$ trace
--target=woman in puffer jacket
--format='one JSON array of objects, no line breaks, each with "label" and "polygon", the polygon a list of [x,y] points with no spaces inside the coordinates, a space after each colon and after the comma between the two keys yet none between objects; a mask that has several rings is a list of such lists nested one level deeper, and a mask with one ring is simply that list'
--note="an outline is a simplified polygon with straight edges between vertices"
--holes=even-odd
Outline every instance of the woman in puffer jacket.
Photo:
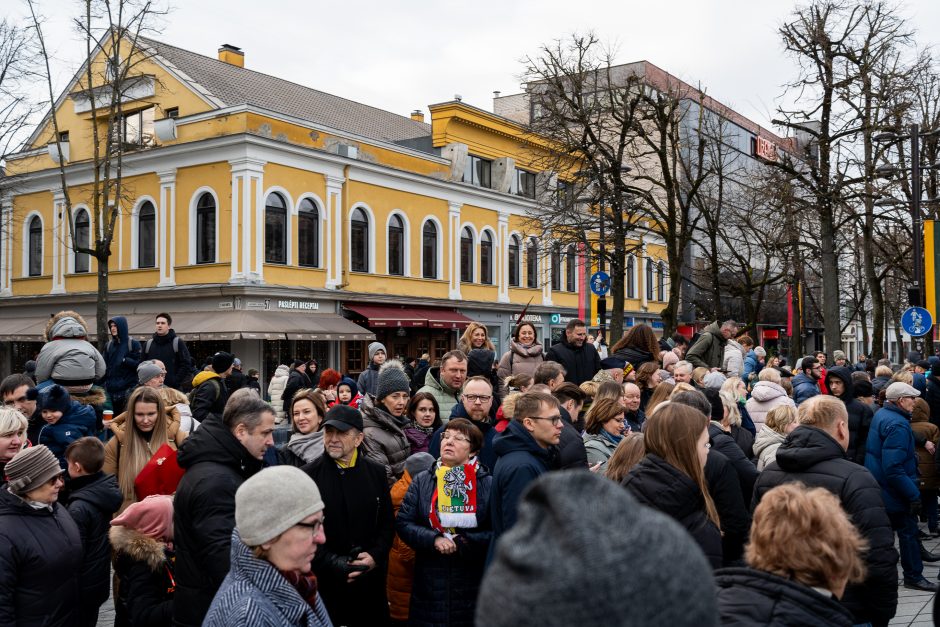
[{"label": "woman in puffer jacket", "polygon": [[46,341],[37,357],[36,370],[36,379],[40,388],[46,387],[45,382],[50,380],[73,392],[83,393],[89,391],[95,381],[103,378],[106,373],[106,361],[100,353],[87,339],[87,325],[82,317],[74,311],[61,311],[47,321],[44,334]]},{"label": "woman in puffer jacket", "polygon": [[798,416],[796,408],[784,404],[773,409],[767,414],[764,426],[758,433],[753,446],[753,450],[757,460],[757,471],[762,471],[771,463],[775,461],[777,449],[782,445],[789,433],[799,426]]},{"label": "woman in puffer jacket", "polygon": [[501,356],[497,372],[499,379],[504,381],[508,377],[520,374],[534,375],[535,370],[543,360],[543,346],[538,342],[535,326],[527,322],[523,322],[514,329],[509,345],[509,349]]},{"label": "woman in puffer jacket", "polygon": [[781,385],[781,376],[779,371],[773,368],[763,368],[758,376],[758,381],[754,386],[751,393],[751,398],[746,402],[745,407],[755,425],[757,432],[759,433],[765,421],[767,413],[776,407],[783,405],[796,407],[796,404]]},{"label": "woman in puffer jacket", "polygon": [[359,409],[363,418],[364,433],[363,448],[366,456],[385,467],[389,488],[402,476],[406,459],[410,454],[411,446],[403,430],[411,424],[407,413],[410,391],[410,383],[401,363],[395,359],[383,364],[378,373],[375,396],[367,394],[360,402]]},{"label": "woman in puffer jacket", "polygon": [[277,367],[268,387],[268,395],[272,408],[276,411],[277,424],[284,424],[286,417],[282,398],[289,376],[290,370],[288,366],[282,364]]}]

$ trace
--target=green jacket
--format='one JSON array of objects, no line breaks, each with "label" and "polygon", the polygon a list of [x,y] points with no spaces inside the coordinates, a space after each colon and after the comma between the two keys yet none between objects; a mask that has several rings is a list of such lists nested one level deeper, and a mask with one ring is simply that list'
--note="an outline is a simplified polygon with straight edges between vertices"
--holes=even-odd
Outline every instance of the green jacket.
[{"label": "green jacket", "polygon": [[687,352],[685,358],[695,367],[722,368],[725,348],[727,341],[722,335],[720,325],[717,321],[707,326],[696,343]]},{"label": "green jacket", "polygon": [[445,424],[449,421],[452,410],[458,404],[460,396],[460,390],[454,390],[445,386],[439,379],[440,367],[431,367],[427,372],[425,379],[425,385],[418,390],[418,392],[426,392],[434,396],[438,403],[440,411],[440,417]]}]

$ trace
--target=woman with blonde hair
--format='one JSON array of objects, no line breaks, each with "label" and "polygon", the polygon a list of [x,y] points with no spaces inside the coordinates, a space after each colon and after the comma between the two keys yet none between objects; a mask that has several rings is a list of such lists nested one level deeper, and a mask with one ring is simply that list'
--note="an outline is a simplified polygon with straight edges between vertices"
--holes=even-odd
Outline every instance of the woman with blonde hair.
[{"label": "woman with blonde hair", "polygon": [[19,410],[9,407],[0,407],[0,481],[3,477],[3,471],[7,463],[27,445],[27,437],[28,420]]},{"label": "woman with blonde hair", "polygon": [[644,413],[647,414],[651,414],[660,403],[667,401],[675,388],[675,383],[664,381],[657,386],[647,403]]},{"label": "woman with blonde hair", "polygon": [[183,393],[175,388],[167,387],[159,388],[159,390],[163,397],[165,405],[168,410],[174,408],[179,413],[180,425],[180,430],[189,434],[196,430],[200,423],[193,417],[190,406],[188,397]]},{"label": "woman with blonde hair", "polygon": [[639,501],[672,517],[684,527],[698,543],[715,569],[722,565],[722,542],[719,518],[706,483],[704,468],[709,448],[708,417],[693,407],[676,403],[660,404],[655,413],[646,420],[643,431],[647,454],[628,474],[622,483]]},{"label": "woman with blonde hair", "polygon": [[646,455],[643,432],[626,433],[607,463],[604,473],[607,478],[618,483],[622,482],[631,469]]},{"label": "woman with blonde hair", "polygon": [[722,430],[729,434],[748,459],[753,459],[753,451],[754,435],[742,426],[742,419],[739,407],[736,399],[732,393],[722,389],[718,394],[723,406],[723,414],[720,422]]},{"label": "woman with blonde hair", "polygon": [[128,400],[126,412],[114,420],[111,426],[115,436],[106,444],[103,472],[116,475],[124,498],[119,514],[137,500],[134,483],[139,473],[162,445],[167,444],[175,451],[189,434],[180,430],[179,414],[172,408],[167,410],[163,397],[157,389],[141,386],[134,390]]},{"label": "woman with blonde hair", "polygon": [[704,382],[704,377],[711,371],[707,368],[703,367],[698,367],[693,369],[692,375],[692,379],[696,386],[697,386],[701,389],[705,387]]},{"label": "woman with blonde hair", "polygon": [[625,429],[624,418],[624,408],[619,399],[605,398],[594,402],[585,417],[586,423],[583,441],[589,465],[601,464],[599,471],[603,472],[609,459],[623,438]]},{"label": "woman with blonde hair", "polygon": [[465,355],[469,355],[470,351],[476,349],[487,349],[491,351],[495,351],[495,347],[488,337],[487,327],[478,322],[471,322],[462,335],[458,342],[458,349],[462,351]]},{"label": "woman with blonde hair", "polygon": [[777,449],[782,445],[789,433],[799,426],[798,414],[796,408],[786,405],[782,405],[775,408],[768,413],[763,427],[755,439],[753,450],[757,458],[757,470],[762,471],[772,462],[776,460]]},{"label": "woman with blonde hair", "polygon": [[763,625],[777,627],[792,625],[836,625],[848,627],[853,624],[853,615],[839,602],[848,583],[861,581],[866,573],[861,556],[867,545],[840,505],[839,498],[823,488],[808,488],[798,483],[786,483],[767,492],[755,510],[746,557],[748,568],[727,568],[716,573],[720,619],[722,625]]},{"label": "woman with blonde hair", "polygon": [[758,375],[758,381],[754,385],[751,392],[751,398],[746,401],[745,406],[759,434],[768,413],[774,408],[783,405],[796,408],[795,403],[783,385],[783,380],[780,373],[777,369],[764,367]]}]

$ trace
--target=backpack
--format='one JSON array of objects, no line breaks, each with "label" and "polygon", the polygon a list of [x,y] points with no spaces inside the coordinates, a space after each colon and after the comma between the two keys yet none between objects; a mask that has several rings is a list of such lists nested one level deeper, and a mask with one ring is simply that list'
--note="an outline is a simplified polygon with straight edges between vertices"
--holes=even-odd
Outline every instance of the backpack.
[{"label": "backpack", "polygon": [[196,390],[206,383],[214,382],[215,394],[214,400],[218,400],[221,394],[221,385],[214,379],[210,378],[205,381],[199,385],[194,387],[186,396],[189,401],[189,404],[192,404],[195,394]]},{"label": "backpack", "polygon": [[[177,355],[179,351],[179,336],[174,336],[172,344],[173,346],[174,355]],[[154,340],[152,338],[147,340],[144,352],[144,354],[149,356],[150,349]]]}]

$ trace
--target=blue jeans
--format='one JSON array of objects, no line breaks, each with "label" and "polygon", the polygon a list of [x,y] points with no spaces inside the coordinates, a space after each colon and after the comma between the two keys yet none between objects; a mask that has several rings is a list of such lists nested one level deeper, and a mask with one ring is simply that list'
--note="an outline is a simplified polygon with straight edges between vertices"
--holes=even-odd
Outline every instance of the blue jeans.
[{"label": "blue jeans", "polygon": [[893,530],[898,534],[900,559],[905,583],[920,580],[923,576],[923,564],[921,558],[917,517],[905,512],[889,512],[889,517]]}]

